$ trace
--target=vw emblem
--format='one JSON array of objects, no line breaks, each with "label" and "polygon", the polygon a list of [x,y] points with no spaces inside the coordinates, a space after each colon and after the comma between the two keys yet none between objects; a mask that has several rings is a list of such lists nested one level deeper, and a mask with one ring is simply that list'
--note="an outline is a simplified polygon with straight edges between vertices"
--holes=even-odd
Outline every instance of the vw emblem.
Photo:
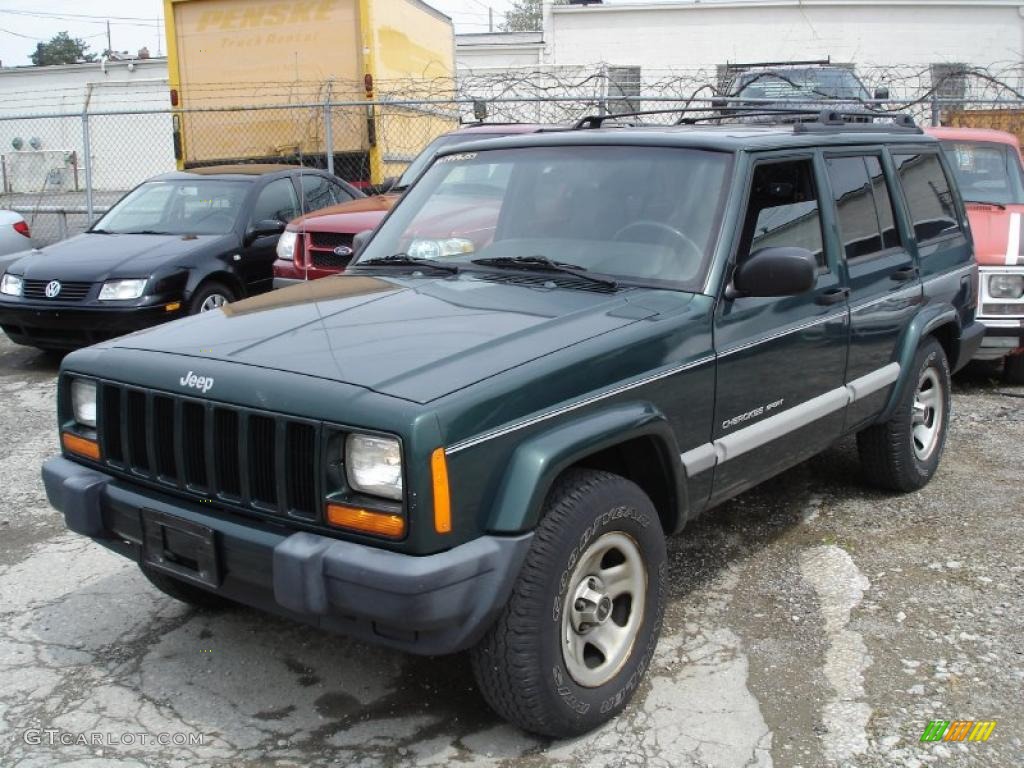
[{"label": "vw emblem", "polygon": [[353,249],[347,246],[338,246],[333,249],[333,253],[338,256],[341,257],[351,256],[353,253]]},{"label": "vw emblem", "polygon": [[61,290],[61,283],[56,280],[52,280],[45,286],[45,296],[48,298],[56,298],[59,294]]}]

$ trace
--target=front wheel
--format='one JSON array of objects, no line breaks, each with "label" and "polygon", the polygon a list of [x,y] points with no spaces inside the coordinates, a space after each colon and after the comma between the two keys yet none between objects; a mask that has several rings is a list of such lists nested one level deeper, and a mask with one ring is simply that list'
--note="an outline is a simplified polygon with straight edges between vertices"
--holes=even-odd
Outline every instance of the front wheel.
[{"label": "front wheel", "polygon": [[189,314],[198,314],[219,309],[235,299],[234,294],[231,289],[221,283],[214,281],[208,281],[200,285],[190,300],[188,308]]},{"label": "front wheel", "polygon": [[526,560],[509,601],[496,622],[471,655],[474,673],[482,695],[499,715],[526,730],[546,736],[567,737],[584,733],[611,719],[628,704],[645,674],[658,640],[667,592],[667,560],[664,534],[655,507],[639,487],[618,475],[590,470],[573,470],[566,474],[552,490]]},{"label": "front wheel", "polygon": [[863,429],[857,436],[859,455],[868,481],[882,488],[902,492],[918,490],[927,484],[937,469],[946,440],[950,410],[950,370],[944,350],[934,338],[929,338],[918,350],[911,370],[903,372],[910,379],[898,405],[888,421]]}]

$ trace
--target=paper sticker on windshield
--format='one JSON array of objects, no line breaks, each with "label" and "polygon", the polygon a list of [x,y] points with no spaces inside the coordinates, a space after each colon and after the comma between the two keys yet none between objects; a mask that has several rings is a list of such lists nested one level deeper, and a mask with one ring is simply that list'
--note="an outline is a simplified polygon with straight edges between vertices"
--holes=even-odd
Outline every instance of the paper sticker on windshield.
[{"label": "paper sticker on windshield", "polygon": [[960,169],[964,171],[973,171],[975,168],[975,153],[972,147],[959,143],[956,147],[956,153],[957,163]]},{"label": "paper sticker on windshield", "polygon": [[477,157],[477,152],[469,152],[467,153],[460,153],[441,157],[436,161],[439,163],[446,163],[472,160]]}]

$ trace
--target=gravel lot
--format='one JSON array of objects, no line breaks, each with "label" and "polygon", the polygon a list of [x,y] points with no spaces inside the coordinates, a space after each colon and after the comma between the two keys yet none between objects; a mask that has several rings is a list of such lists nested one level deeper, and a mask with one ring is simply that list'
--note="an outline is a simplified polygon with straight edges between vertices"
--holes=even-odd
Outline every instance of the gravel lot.
[{"label": "gravel lot", "polygon": [[[976,374],[956,381],[952,429],[941,472],[923,493],[900,497],[862,489],[854,446],[845,443],[703,517],[669,544],[674,590],[659,651],[647,683],[623,717],[584,739],[552,743],[533,739],[500,722],[478,699],[464,658],[412,658],[288,623],[243,608],[223,614],[198,613],[156,593],[128,562],[63,529],[60,517],[47,505],[37,468],[57,447],[54,419],[55,359],[0,341],[0,394],[7,414],[0,423],[0,479],[6,499],[0,515],[0,766],[406,765],[639,766],[1012,766],[1024,757],[1024,542],[1021,467],[1024,427],[1024,388],[1009,389]],[[996,720],[998,725],[987,743],[919,743],[921,733],[932,720]],[[53,745],[29,729],[56,729],[134,743]],[[203,734],[202,746],[164,746],[146,742],[160,733]]]}]

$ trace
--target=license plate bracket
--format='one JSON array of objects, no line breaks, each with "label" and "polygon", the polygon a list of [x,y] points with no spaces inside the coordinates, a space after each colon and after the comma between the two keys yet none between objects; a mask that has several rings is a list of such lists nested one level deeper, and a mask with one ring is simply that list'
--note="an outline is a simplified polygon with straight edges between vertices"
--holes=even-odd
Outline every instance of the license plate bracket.
[{"label": "license plate bracket", "polygon": [[140,513],[143,531],[143,561],[149,567],[166,572],[184,580],[210,587],[217,587],[220,583],[220,572],[216,549],[215,532],[211,528],[152,509],[141,509]]}]

